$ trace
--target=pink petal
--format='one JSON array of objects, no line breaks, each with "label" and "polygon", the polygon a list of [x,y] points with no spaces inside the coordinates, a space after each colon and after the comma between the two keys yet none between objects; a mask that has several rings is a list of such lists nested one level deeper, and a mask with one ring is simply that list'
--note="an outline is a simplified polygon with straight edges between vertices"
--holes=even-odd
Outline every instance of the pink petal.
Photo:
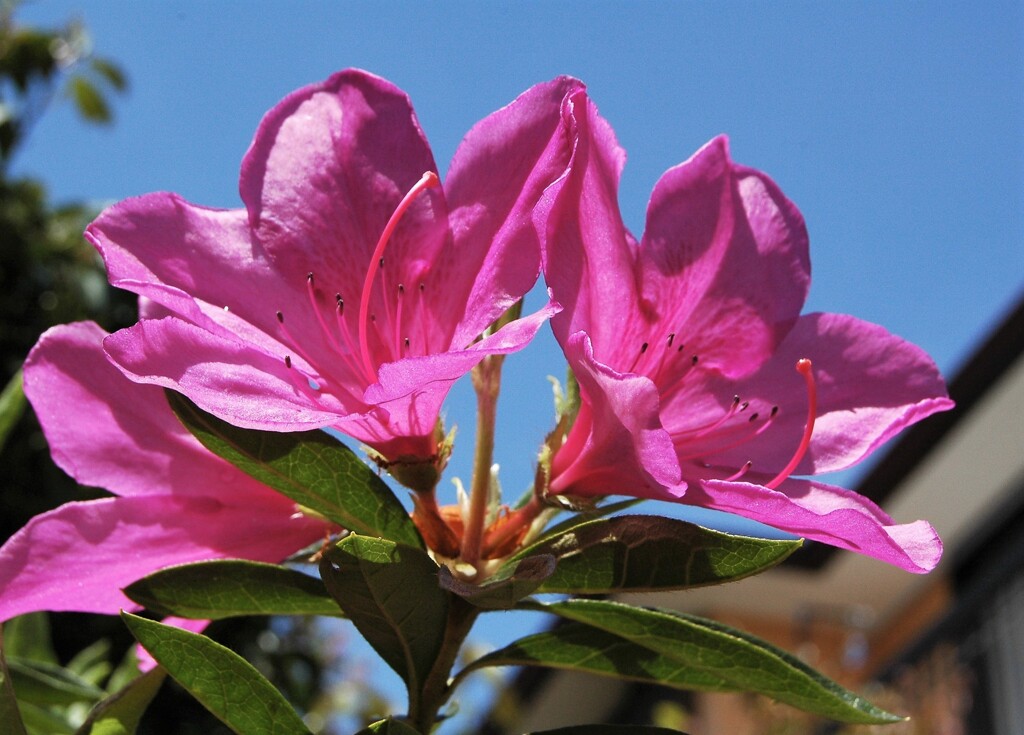
[{"label": "pink petal", "polygon": [[55,327],[45,333],[30,354],[25,366],[25,389],[45,433],[55,462],[82,484],[106,488],[119,495],[198,494],[225,499],[241,497],[266,498],[283,504],[285,500],[201,446],[171,413],[162,389],[129,382],[105,357],[100,344],[106,333],[97,325],[86,322]]},{"label": "pink petal", "polygon": [[117,498],[70,503],[34,518],[0,548],[0,620],[39,610],[92,612],[114,614],[120,609],[137,609],[119,590],[150,572],[171,565],[207,559],[234,558],[276,562],[323,536],[324,523],[282,512],[280,507],[268,508],[257,503],[225,505],[209,498],[150,496]]},{"label": "pink petal", "polygon": [[534,285],[540,268],[540,246],[530,215],[546,187],[565,171],[571,151],[560,126],[560,106],[568,94],[583,87],[579,81],[564,77],[530,88],[510,104],[479,122],[469,131],[453,157],[445,183],[454,240],[437,263],[436,270],[451,286],[436,289],[436,295],[448,302],[435,308],[449,320],[461,322],[453,340],[453,346],[465,346]]},{"label": "pink petal", "polygon": [[570,96],[563,110],[568,137],[575,143],[567,174],[549,187],[541,202],[535,217],[547,244],[543,253],[545,278],[555,298],[565,310],[552,321],[552,328],[564,350],[570,335],[580,331],[586,331],[593,339],[596,358],[606,363],[623,336],[641,322],[635,276],[635,246],[622,221],[617,202],[619,179],[626,158],[610,127],[583,91]]},{"label": "pink petal", "polygon": [[683,501],[688,504],[730,512],[806,538],[874,557],[914,573],[926,573],[937,565],[942,553],[942,544],[934,529],[925,521],[899,525],[869,500],[851,491],[821,483],[802,480],[787,480],[776,490],[744,482],[709,481],[698,485],[691,485]]},{"label": "pink petal", "polygon": [[652,343],[663,341],[670,333],[693,354],[700,356],[702,366],[735,378],[752,372],[766,359],[800,313],[809,283],[808,238],[801,214],[766,175],[732,164],[724,136],[710,141],[688,161],[668,171],[654,188],[648,210],[647,225],[640,247],[640,275]]},{"label": "pink petal", "polygon": [[[242,164],[240,189],[256,239],[265,247],[283,281],[304,286],[306,274],[312,271],[329,294],[340,293],[347,302],[357,304],[376,243],[400,200],[426,172],[437,172],[434,160],[407,96],[390,82],[358,70],[347,70],[291,94],[264,116]],[[383,314],[386,300],[393,300],[398,283],[416,284],[450,236],[443,193],[438,187],[421,193],[402,217],[385,250],[385,264],[370,309]],[[438,328],[453,328],[455,324],[440,324]]]},{"label": "pink petal", "polygon": [[650,498],[676,497],[684,492],[686,486],[680,482],[680,469],[671,440],[661,425],[657,390],[650,380],[642,377],[617,373],[595,360],[589,337],[583,332],[569,338],[566,353],[578,381],[583,399],[583,407],[564,444],[556,455],[552,471],[552,492],[584,497],[617,494]]},{"label": "pink petal", "polygon": [[[770,428],[754,441],[708,457],[708,461],[737,468],[750,459],[755,469],[767,473],[780,471],[796,451],[807,419],[807,399],[804,381],[794,368],[798,359],[811,358],[818,391],[818,407],[811,447],[793,474],[814,474],[840,470],[859,462],[905,428],[934,413],[952,408],[943,379],[931,358],[918,347],[887,332],[884,328],[849,316],[832,314],[803,315],[771,360],[757,373],[739,384],[711,378],[704,386],[704,400],[677,401],[662,410],[665,418],[673,411],[699,416],[709,411],[708,400],[713,401],[719,410],[736,394],[752,404],[748,412],[759,411],[765,417],[773,404],[781,407]],[[665,424],[675,425],[668,417]]]},{"label": "pink petal", "polygon": [[112,360],[133,380],[174,389],[187,395],[200,407],[241,427],[281,431],[298,431],[327,426],[342,416],[366,409],[357,398],[349,396],[349,407],[341,404],[333,394],[325,393],[316,401],[306,393],[297,372],[286,367],[282,356],[276,358],[237,340],[224,338],[175,317],[156,320],[147,320],[113,334],[102,344]]},{"label": "pink petal", "polygon": [[175,194],[158,193],[125,200],[105,210],[87,229],[85,234],[104,258],[112,284],[139,294],[188,320],[218,334],[241,334],[274,353],[284,351],[277,338],[276,311],[298,300],[304,304],[304,280],[290,285],[274,272],[261,247],[253,242],[244,210],[213,210],[188,203]]}]

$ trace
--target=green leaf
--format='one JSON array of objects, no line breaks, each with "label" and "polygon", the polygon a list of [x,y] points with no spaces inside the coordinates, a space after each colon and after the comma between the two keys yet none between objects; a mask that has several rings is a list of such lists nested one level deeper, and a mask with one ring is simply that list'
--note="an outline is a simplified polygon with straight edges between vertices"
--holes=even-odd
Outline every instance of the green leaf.
[{"label": "green leaf", "polygon": [[5,727],[9,729],[10,735],[27,735],[25,730],[12,682],[11,677],[4,654],[2,633],[0,633],[0,722],[5,723]]},{"label": "green leaf", "polygon": [[30,735],[74,735],[75,728],[63,715],[65,711],[56,711],[27,702],[20,701],[19,706],[24,725]]},{"label": "green leaf", "polygon": [[66,669],[88,683],[99,687],[111,672],[113,668],[109,660],[110,648],[110,642],[104,639],[95,642],[78,652],[67,665]]},{"label": "green leaf", "polygon": [[640,608],[616,602],[589,600],[570,600],[534,607],[613,635],[708,678],[709,688],[714,690],[756,692],[815,714],[850,723],[879,724],[899,722],[902,718],[880,709],[817,672],[792,655],[744,632],[698,617],[662,610]]},{"label": "green leaf", "polygon": [[0,394],[0,451],[4,446],[7,438],[24,412],[27,403],[24,393],[22,372],[19,368]]},{"label": "green leaf", "polygon": [[339,607],[329,595],[320,579],[281,566],[241,560],[213,560],[170,567],[151,574],[125,588],[124,593],[135,602],[156,613],[195,619],[216,619],[252,615],[314,615],[337,616],[341,614]]},{"label": "green leaf", "polygon": [[68,705],[85,702],[91,705],[104,697],[103,690],[85,681],[68,670],[56,665],[35,661],[26,661],[13,658],[8,658],[8,668],[20,701],[33,703],[41,706],[60,705]]},{"label": "green leaf", "polygon": [[210,450],[238,467],[243,471],[300,504],[353,532],[370,536],[377,536],[423,549],[423,542],[408,513],[386,484],[349,448],[323,431],[293,432],[284,433],[241,429],[202,411],[183,396],[172,391],[166,391],[170,405],[184,425]]},{"label": "green leaf", "polygon": [[538,592],[585,594],[604,594],[620,591],[643,591],[683,589],[738,580],[764,570],[782,561],[802,545],[800,540],[773,540],[743,537],[703,528],[687,522],[657,516],[626,515],[583,522],[533,544],[512,557],[507,564],[514,564],[525,557],[547,553],[557,558],[557,567],[554,573],[540,585]]},{"label": "green leaf", "polygon": [[639,735],[686,735],[680,731],[661,727],[651,726],[625,725],[598,725],[582,725],[565,727],[552,730],[536,731],[526,735],[631,735],[635,733]]},{"label": "green leaf", "polygon": [[110,109],[102,94],[90,80],[80,75],[75,75],[68,80],[68,91],[82,117],[91,122],[108,123],[112,118]]},{"label": "green leaf", "polygon": [[676,661],[617,636],[579,623],[568,622],[557,626],[549,631],[524,637],[504,648],[490,653],[475,661],[459,674],[459,679],[478,669],[491,666],[535,666],[581,672],[690,690],[713,691],[731,691],[726,681],[701,670],[681,665]]},{"label": "green leaf", "polygon": [[309,731],[290,704],[254,667],[237,654],[204,636],[123,612],[122,618],[135,637],[167,672],[213,714],[239,735],[308,735]]},{"label": "green leaf", "polygon": [[75,735],[134,735],[140,721],[146,709],[158,691],[166,676],[165,669],[156,668],[135,679],[126,687],[98,703],[89,714],[86,720],[77,731]]},{"label": "green leaf", "polygon": [[356,735],[420,735],[419,731],[408,725],[400,721],[388,717],[387,719],[378,721],[359,731]]},{"label": "green leaf", "polygon": [[511,609],[518,601],[536,591],[555,570],[556,565],[555,558],[549,554],[529,557],[506,565],[483,585],[478,585],[456,578],[446,566],[440,566],[438,573],[440,587],[461,597],[478,607],[491,610]]},{"label": "green leaf", "polygon": [[423,551],[382,539],[351,535],[326,551],[320,565],[320,571],[328,590],[372,647],[406,682],[411,698],[417,696],[442,647],[449,606],[449,597],[438,585],[438,565]]},{"label": "green leaf", "polygon": [[127,80],[121,67],[110,60],[98,57],[93,57],[90,61],[90,65],[94,72],[102,78],[116,90],[122,92],[126,90],[127,86]]},{"label": "green leaf", "polygon": [[36,612],[15,617],[3,624],[4,647],[8,657],[31,661],[37,661],[57,666],[59,662],[52,646],[49,617],[47,612]]}]

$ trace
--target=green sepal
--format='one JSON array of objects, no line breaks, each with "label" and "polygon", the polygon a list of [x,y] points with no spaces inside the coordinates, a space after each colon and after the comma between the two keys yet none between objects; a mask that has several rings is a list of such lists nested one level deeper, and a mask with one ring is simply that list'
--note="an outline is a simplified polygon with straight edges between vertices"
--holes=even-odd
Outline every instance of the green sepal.
[{"label": "green sepal", "polygon": [[168,567],[147,576],[129,585],[124,591],[129,598],[156,613],[194,619],[220,619],[239,616],[260,615],[311,615],[338,616],[342,613],[320,579],[282,566],[243,560],[213,560]]},{"label": "green sepal", "polygon": [[423,542],[407,511],[384,481],[351,450],[335,438],[320,430],[300,432],[274,432],[238,428],[203,411],[182,395],[167,389],[168,402],[181,421],[206,448],[300,505],[353,532],[385,538],[423,549]]},{"label": "green sepal", "polygon": [[309,731],[293,708],[270,682],[238,654],[204,636],[123,612],[121,616],[132,633],[167,673],[218,718],[239,735],[311,735]]},{"label": "green sepal", "polygon": [[555,556],[558,568],[537,588],[538,593],[605,594],[622,591],[644,591],[684,589],[733,581],[761,572],[779,563],[800,547],[802,541],[760,539],[733,535],[700,527],[683,521],[657,516],[625,515],[581,522],[544,538],[519,552],[508,561],[509,566],[538,553]]},{"label": "green sepal", "polygon": [[326,551],[320,565],[320,573],[329,592],[362,635],[391,668],[406,682],[410,696],[410,710],[442,648],[449,609],[449,596],[439,586],[437,565],[423,550],[382,539],[351,534]]}]

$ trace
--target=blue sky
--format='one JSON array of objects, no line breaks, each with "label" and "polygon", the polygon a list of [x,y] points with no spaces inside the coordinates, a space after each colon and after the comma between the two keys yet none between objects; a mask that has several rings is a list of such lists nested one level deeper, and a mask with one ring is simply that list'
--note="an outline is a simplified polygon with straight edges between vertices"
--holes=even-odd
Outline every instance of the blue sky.
[{"label": "blue sky", "polygon": [[[1024,266],[1024,5],[1008,3],[630,2],[417,3],[373,2],[70,2],[55,0],[24,5],[17,16],[26,23],[54,24],[78,15],[91,29],[98,51],[121,62],[131,78],[131,93],[117,104],[117,124],[103,131],[77,124],[68,106],[58,106],[35,129],[14,170],[43,177],[58,200],[83,199],[101,203],[155,190],[173,190],[200,204],[238,207],[237,167],[261,116],[288,91],[350,65],[388,77],[410,93],[443,171],[461,136],[474,122],[537,82],[568,73],[583,79],[629,155],[620,194],[625,220],[639,233],[650,189],[660,175],[718,133],[729,133],[734,159],[768,172],[803,212],[811,232],[813,280],[808,309],[851,313],[879,323],[926,348],[949,376],[1022,291]],[[509,364],[497,451],[506,484],[516,494],[529,482],[533,450],[550,426],[548,375],[564,371],[551,340],[543,340]],[[473,421],[468,389],[459,387],[448,413],[464,430],[454,469],[466,477]]]}]

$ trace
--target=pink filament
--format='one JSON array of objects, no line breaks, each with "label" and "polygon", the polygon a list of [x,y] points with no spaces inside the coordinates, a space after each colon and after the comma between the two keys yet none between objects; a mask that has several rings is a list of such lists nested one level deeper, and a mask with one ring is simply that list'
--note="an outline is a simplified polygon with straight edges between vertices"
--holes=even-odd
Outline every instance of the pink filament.
[{"label": "pink filament", "polygon": [[795,369],[803,375],[807,387],[808,399],[808,416],[803,435],[800,443],[795,453],[783,470],[764,486],[770,489],[775,489],[792,473],[803,458],[810,444],[817,412],[817,395],[816,384],[812,370],[812,363],[808,358],[798,360]]}]

